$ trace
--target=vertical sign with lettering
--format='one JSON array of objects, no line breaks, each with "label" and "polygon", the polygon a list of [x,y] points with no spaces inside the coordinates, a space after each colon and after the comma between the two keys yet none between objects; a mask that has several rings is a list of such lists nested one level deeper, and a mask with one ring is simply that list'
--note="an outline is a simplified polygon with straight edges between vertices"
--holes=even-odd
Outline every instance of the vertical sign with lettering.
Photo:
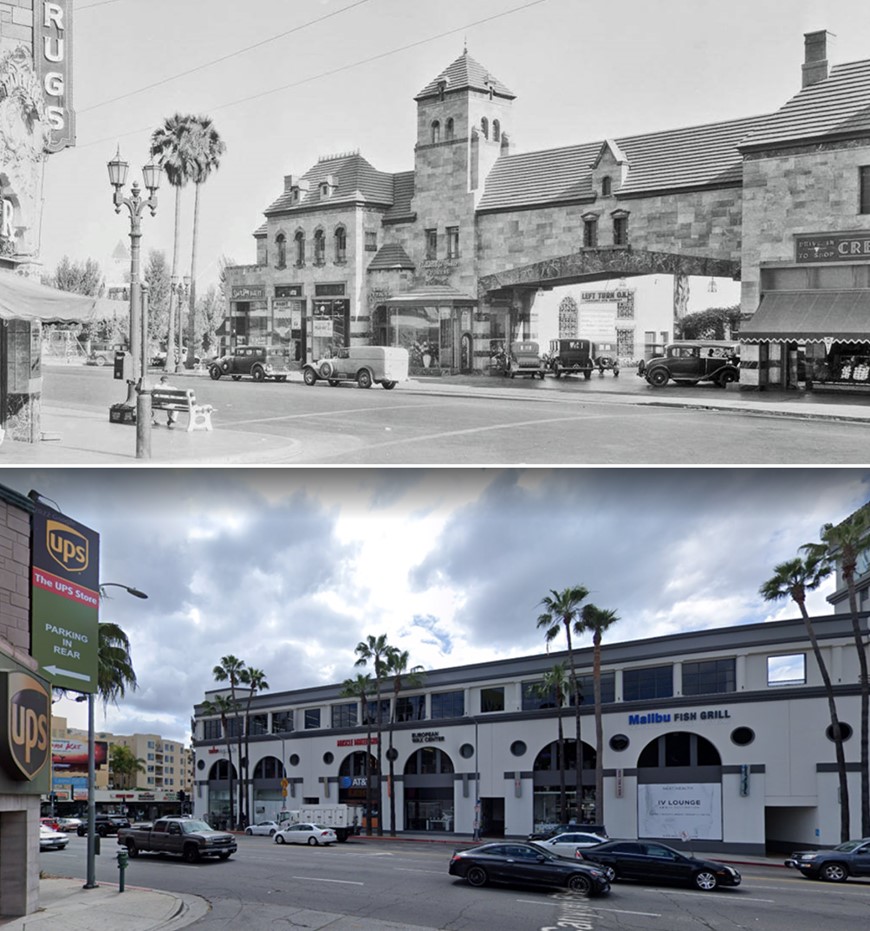
[{"label": "vertical sign with lettering", "polygon": [[46,115],[51,131],[50,138],[45,151],[56,152],[75,143],[74,113],[72,99],[72,0],[36,0],[34,7],[34,55],[36,68],[44,93],[46,108]]}]

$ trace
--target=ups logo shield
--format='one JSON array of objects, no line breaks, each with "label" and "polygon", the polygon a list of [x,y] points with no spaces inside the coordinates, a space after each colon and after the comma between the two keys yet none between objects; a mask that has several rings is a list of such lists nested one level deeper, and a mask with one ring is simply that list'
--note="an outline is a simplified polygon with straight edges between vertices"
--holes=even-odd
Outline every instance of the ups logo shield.
[{"label": "ups logo shield", "polygon": [[88,568],[89,554],[88,539],[76,530],[65,524],[55,520],[47,520],[46,525],[46,547],[50,557],[68,573],[82,572]]},{"label": "ups logo shield", "polygon": [[5,767],[12,778],[32,780],[46,764],[50,756],[50,693],[36,678],[26,673],[10,671],[6,675],[7,706],[6,739],[2,748]]}]

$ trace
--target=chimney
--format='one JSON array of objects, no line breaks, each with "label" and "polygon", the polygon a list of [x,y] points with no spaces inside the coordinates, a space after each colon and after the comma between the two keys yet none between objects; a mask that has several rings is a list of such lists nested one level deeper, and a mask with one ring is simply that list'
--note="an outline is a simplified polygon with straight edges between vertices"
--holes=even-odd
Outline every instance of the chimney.
[{"label": "chimney", "polygon": [[802,89],[828,79],[829,53],[833,47],[834,35],[826,30],[820,30],[813,32],[805,33],[805,61],[802,67]]}]

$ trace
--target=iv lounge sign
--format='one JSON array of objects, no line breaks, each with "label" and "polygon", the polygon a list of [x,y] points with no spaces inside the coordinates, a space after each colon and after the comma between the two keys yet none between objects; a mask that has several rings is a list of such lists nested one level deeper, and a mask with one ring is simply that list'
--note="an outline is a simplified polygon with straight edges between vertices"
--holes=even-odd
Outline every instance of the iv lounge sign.
[{"label": "iv lounge sign", "polygon": [[32,654],[39,664],[39,672],[51,682],[52,686],[87,693],[97,691],[99,602],[99,534],[62,514],[37,502],[33,518],[32,568],[31,582]]}]

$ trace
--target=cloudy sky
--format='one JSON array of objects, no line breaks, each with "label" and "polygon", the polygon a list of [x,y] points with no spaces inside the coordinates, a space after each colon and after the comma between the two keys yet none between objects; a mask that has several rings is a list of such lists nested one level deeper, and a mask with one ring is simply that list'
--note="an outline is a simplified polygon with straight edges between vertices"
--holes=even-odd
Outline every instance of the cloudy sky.
[{"label": "cloudy sky", "polygon": [[[826,28],[837,35],[831,61],[850,62],[870,57],[870,4],[856,0],[624,0],[615,12],[595,0],[408,0],[248,0],[79,0],[75,3],[73,101],[77,116],[77,146],[47,159],[41,243],[43,264],[52,271],[65,253],[78,260],[94,257],[113,278],[110,257],[118,241],[128,242],[129,218],[114,214],[105,165],[119,147],[136,174],[147,159],[150,133],[174,112],[209,114],[228,145],[221,168],[204,188],[198,270],[201,287],[216,279],[217,261],[223,254],[243,264],[255,261],[253,231],[262,223],[262,211],[282,192],[284,174],[303,174],[322,156],[357,149],[380,171],[410,171],[416,132],[414,95],[461,54],[463,47],[517,95],[509,128],[517,153],[632,134],[750,116],[774,111],[800,89],[804,32]],[[143,220],[143,249],[172,250],[172,194],[165,188],[157,217]],[[183,255],[188,259],[193,192],[183,200]]]},{"label": "cloudy sky", "polygon": [[[229,653],[266,672],[272,691],[340,682],[354,674],[354,646],[367,635],[386,633],[391,643],[409,651],[412,663],[431,669],[546,650],[536,624],[540,601],[550,591],[582,583],[596,605],[616,609],[621,619],[606,638],[615,641],[796,616],[791,604],[765,605],[756,592],[778,562],[794,557],[800,544],[816,541],[822,523],[839,521],[870,499],[870,469],[444,469],[440,470],[158,469],[0,469],[0,483],[26,494],[33,488],[101,536],[101,579],[137,587],[150,595],[146,602],[111,588],[100,618],[117,622],[129,633],[140,688],[118,707],[98,712],[97,727],[119,733],[152,732],[186,741],[193,707],[214,684],[211,668]],[[56,710],[76,726],[86,726],[83,706],[68,701]],[[830,614],[823,589],[808,604],[812,614]]]}]

